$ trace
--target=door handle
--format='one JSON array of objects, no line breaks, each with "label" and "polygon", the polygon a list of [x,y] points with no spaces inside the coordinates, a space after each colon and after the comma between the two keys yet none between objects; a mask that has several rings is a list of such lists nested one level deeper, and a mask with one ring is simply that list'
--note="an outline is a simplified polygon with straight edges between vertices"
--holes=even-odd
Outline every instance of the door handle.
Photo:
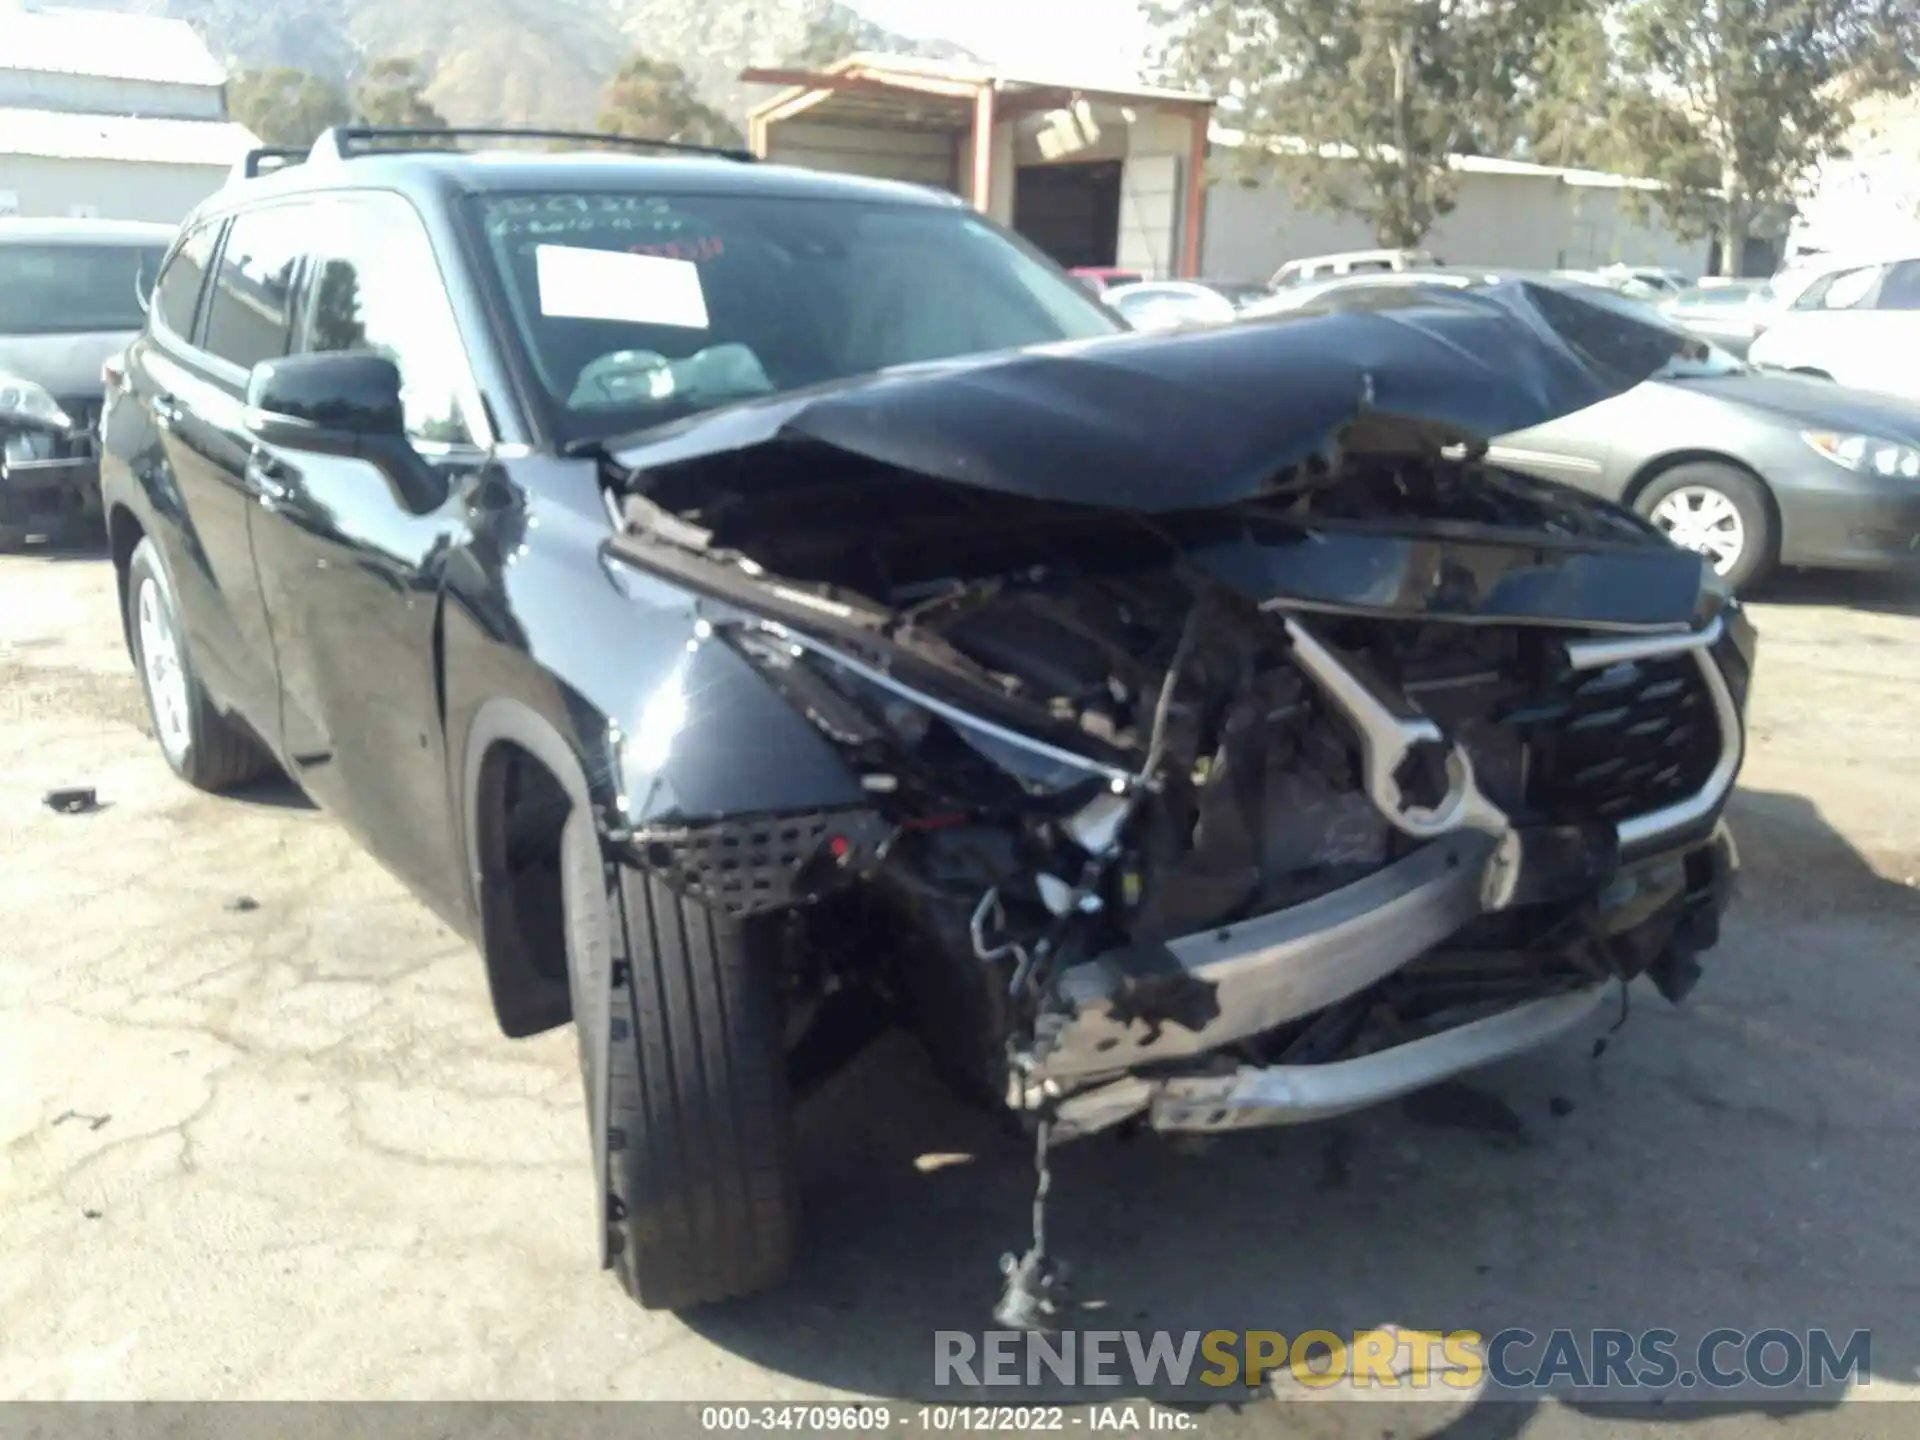
[{"label": "door handle", "polygon": [[156,422],[161,428],[169,428],[181,418],[183,411],[178,401],[172,395],[161,393],[153,397],[150,407]]}]

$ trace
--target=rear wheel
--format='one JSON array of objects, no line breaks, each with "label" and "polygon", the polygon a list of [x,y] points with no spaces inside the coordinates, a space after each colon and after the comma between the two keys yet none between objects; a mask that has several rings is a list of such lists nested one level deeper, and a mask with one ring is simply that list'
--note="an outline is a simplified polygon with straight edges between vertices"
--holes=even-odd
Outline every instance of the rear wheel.
[{"label": "rear wheel", "polygon": [[243,723],[222,713],[212,702],[196,676],[164,563],[150,538],[142,539],[131,556],[125,593],[127,631],[161,752],[174,772],[194,787],[217,793],[257,778],[271,769],[273,761]]},{"label": "rear wheel", "polygon": [[775,979],[784,932],[777,918],[730,918],[687,899],[645,872],[621,868],[610,896],[626,962],[614,964],[607,1024],[608,1220],[614,1267],[624,1288],[645,1308],[677,1310],[751,1293],[775,1283],[792,1263],[799,1207],[791,1157],[790,1110]]},{"label": "rear wheel", "polygon": [[1679,465],[1659,475],[1636,499],[1635,508],[1678,545],[1699,552],[1732,590],[1742,591],[1761,579],[1772,564],[1776,540],[1769,501],[1759,481],[1748,472],[1726,463],[1703,461]]}]

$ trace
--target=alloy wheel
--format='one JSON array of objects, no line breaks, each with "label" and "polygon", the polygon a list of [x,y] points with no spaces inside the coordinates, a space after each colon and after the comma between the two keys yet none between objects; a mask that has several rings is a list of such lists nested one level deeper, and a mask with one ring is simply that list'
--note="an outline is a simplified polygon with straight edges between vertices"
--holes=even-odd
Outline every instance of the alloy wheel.
[{"label": "alloy wheel", "polygon": [[1715,488],[1695,485],[1680,488],[1661,498],[1651,512],[1650,520],[1676,544],[1706,556],[1716,575],[1725,576],[1739,563],[1747,544],[1746,528],[1735,502]]},{"label": "alloy wheel", "polygon": [[178,762],[187,754],[191,739],[188,683],[173,616],[159,584],[150,576],[142,579],[137,598],[137,619],[143,676],[150,700],[158,741],[171,760]]}]

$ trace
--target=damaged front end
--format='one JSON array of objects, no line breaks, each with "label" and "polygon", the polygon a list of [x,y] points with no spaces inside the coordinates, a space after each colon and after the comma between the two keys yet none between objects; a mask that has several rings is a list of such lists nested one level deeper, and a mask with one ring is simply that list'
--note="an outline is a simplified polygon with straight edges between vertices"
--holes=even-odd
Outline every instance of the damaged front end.
[{"label": "damaged front end", "polygon": [[1739,769],[1754,633],[1736,602],[1709,589],[1702,564],[1617,508],[1485,465],[1482,438],[1624,388],[1686,341],[1602,306],[1517,286],[1507,297],[1410,300],[1398,311],[1251,326],[1219,336],[1152,337],[913,372],[661,436],[624,451],[620,562],[700,596],[700,641],[730,648],[833,748],[863,799],[828,812],[645,818],[630,837],[637,857],[718,906],[806,913],[804,991],[876,993],[908,1014],[948,1070],[1037,1118],[1055,1140],[1126,1123],[1202,1133],[1308,1120],[1374,1104],[1552,1038],[1616,998],[1640,974],[1679,999],[1716,936],[1735,862],[1719,816]]}]

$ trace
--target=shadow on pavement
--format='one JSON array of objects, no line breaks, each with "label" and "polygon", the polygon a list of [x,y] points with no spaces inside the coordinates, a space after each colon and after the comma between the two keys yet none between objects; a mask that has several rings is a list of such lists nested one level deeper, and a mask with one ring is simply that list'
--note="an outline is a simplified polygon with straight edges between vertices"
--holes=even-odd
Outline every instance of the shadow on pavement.
[{"label": "shadow on pavement", "polygon": [[1756,603],[1813,606],[1841,606],[1864,612],[1905,616],[1920,615],[1920,572],[1898,573],[1810,571],[1783,571],[1766,580],[1750,598]]},{"label": "shadow on pavement", "polygon": [[[1678,1009],[1636,985],[1626,1025],[1598,1057],[1588,1034],[1382,1111],[1304,1128],[1258,1132],[1188,1154],[1154,1137],[1094,1137],[1057,1150],[1048,1233],[1075,1275],[1073,1329],[1348,1331],[1391,1324],[1424,1330],[1674,1329],[1686,1368],[1702,1335],[1718,1327],[1872,1330],[1872,1373],[1912,1383],[1920,1287],[1911,1278],[1920,1067],[1909,1029],[1920,1008],[1920,974],[1911,961],[1920,892],[1881,877],[1799,796],[1744,792],[1733,809],[1745,863],[1742,894],[1698,991]],[[935,1331],[992,1329],[999,1254],[1025,1245],[1032,1176],[1028,1141],[946,1096],[910,1041],[893,1035],[872,1048],[801,1113],[801,1155],[810,1230],[796,1274],[772,1295],[683,1317],[706,1338],[798,1382],[922,1403],[1123,1399],[1124,1389],[1072,1394],[935,1388]],[[1576,1392],[1555,1386],[1553,1399],[1594,1415],[1678,1422],[1738,1412],[1772,1416],[1834,1409],[1844,1386],[1700,1403],[1712,1390]],[[1512,1391],[1463,1404],[1338,1405],[1368,1435],[1518,1436],[1545,1398]],[[1205,1428],[1230,1434],[1250,1416],[1297,1427],[1319,1408],[1218,1391]]]},{"label": "shadow on pavement", "polygon": [[11,553],[21,557],[52,562],[101,561],[110,559],[110,549],[104,533],[96,535],[47,537],[18,543]]},{"label": "shadow on pavement", "polygon": [[277,773],[238,788],[222,792],[222,799],[270,808],[311,811],[317,808],[304,791],[287,776]]}]

